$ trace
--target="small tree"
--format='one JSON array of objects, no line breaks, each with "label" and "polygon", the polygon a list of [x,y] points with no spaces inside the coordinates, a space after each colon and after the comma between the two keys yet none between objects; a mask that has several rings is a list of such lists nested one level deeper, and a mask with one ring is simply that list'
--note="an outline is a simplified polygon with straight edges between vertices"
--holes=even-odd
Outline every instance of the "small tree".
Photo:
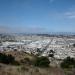
[{"label": "small tree", "polygon": [[9,64],[18,65],[19,64],[16,60],[15,62],[15,58],[11,55],[10,54],[8,55],[1,53],[0,54],[0,63]]},{"label": "small tree", "polygon": [[41,56],[39,55],[43,52],[39,49],[41,48],[37,48],[37,53],[38,51],[37,56]]},{"label": "small tree", "polygon": [[70,68],[75,67],[75,59],[73,58],[68,57],[66,58],[65,58],[61,64],[61,67],[64,68]]},{"label": "small tree", "polygon": [[54,53],[56,53],[52,50],[50,50],[49,53],[48,57],[49,56],[50,57],[54,57]]},{"label": "small tree", "polygon": [[35,66],[42,67],[49,67],[49,63],[50,63],[49,59],[46,57],[42,57],[44,56],[40,57],[37,57],[36,61],[35,62]]},{"label": "small tree", "polygon": [[13,56],[11,55],[7,55],[0,53],[0,62],[3,63],[8,64],[13,63],[14,59],[15,60]]},{"label": "small tree", "polygon": [[73,47],[75,47],[75,44],[73,44]]}]

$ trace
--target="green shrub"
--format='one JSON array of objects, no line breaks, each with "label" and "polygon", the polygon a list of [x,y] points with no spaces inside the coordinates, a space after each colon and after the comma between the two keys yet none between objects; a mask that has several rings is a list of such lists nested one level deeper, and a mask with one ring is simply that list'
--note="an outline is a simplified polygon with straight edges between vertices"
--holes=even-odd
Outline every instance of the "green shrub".
[{"label": "green shrub", "polygon": [[15,64],[15,65],[19,64],[16,60],[15,62],[15,58],[11,55],[10,54],[8,55],[1,53],[0,54],[0,63],[9,64]]},{"label": "green shrub", "polygon": [[73,58],[68,57],[66,58],[65,58],[61,64],[61,67],[64,68],[75,68],[75,59]]},{"label": "green shrub", "polygon": [[37,57],[35,61],[35,66],[42,67],[49,67],[49,63],[50,63],[49,59],[46,57],[42,57],[44,56],[40,57]]},{"label": "green shrub", "polygon": [[75,44],[73,44],[73,47],[75,47]]},{"label": "green shrub", "polygon": [[52,49],[51,51],[50,49],[49,54],[48,56],[53,58],[54,57],[54,53],[55,53]]},{"label": "green shrub", "polygon": [[54,54],[50,54],[47,56],[51,57],[54,57]]},{"label": "green shrub", "polygon": [[13,62],[14,61],[14,57],[10,55],[7,55],[0,53],[0,62],[3,63],[8,64]]}]

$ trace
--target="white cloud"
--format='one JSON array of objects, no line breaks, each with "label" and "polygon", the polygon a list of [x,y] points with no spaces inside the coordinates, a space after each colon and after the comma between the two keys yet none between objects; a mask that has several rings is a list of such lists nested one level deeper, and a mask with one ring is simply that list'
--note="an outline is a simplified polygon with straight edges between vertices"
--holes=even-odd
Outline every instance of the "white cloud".
[{"label": "white cloud", "polygon": [[[68,8],[64,11],[63,9],[63,11],[59,11],[59,12],[55,10],[56,11],[50,11],[49,16],[54,19],[62,19],[60,20],[65,19],[72,19],[73,20],[74,19],[75,21],[75,6],[71,6],[73,7]],[[55,0],[52,0],[53,1]],[[50,0],[50,1],[51,1],[51,0]]]},{"label": "white cloud", "polygon": [[51,18],[55,20],[59,19],[57,20],[68,19],[66,20],[71,19],[73,20],[74,19],[75,21],[75,11],[68,11],[64,12],[55,12],[51,13],[51,11],[49,15],[50,17]]},{"label": "white cloud", "polygon": [[75,18],[75,11],[71,12],[70,10],[70,12],[66,12],[64,15],[68,18],[73,19]]}]

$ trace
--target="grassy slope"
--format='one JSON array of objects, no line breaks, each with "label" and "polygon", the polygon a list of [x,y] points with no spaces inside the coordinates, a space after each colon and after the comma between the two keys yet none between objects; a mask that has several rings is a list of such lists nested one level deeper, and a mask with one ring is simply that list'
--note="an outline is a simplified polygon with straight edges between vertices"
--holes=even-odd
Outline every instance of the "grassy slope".
[{"label": "grassy slope", "polygon": [[[5,65],[5,64],[2,64],[0,63],[0,75],[65,75],[64,73],[64,70],[61,69],[61,68],[56,68],[56,67],[53,68],[53,67],[49,67],[49,68],[38,68],[38,67],[35,67],[31,65],[26,65],[25,63],[24,65],[14,66],[13,65]],[[30,60],[34,60],[36,58],[35,56],[27,53],[24,53],[24,52],[17,52],[17,51],[3,52],[7,54],[10,54],[13,55],[16,58],[17,61],[19,61],[25,58],[29,58]],[[66,73],[66,75],[75,75],[75,74],[73,74],[74,72],[71,71],[72,73],[68,74],[68,73]],[[67,70],[66,72],[68,72]],[[70,72],[70,71],[69,71]]]}]

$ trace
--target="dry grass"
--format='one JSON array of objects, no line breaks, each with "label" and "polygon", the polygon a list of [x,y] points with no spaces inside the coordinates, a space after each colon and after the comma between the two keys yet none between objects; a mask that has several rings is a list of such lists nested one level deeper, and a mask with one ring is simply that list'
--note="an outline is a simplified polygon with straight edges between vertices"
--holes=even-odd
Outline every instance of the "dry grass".
[{"label": "dry grass", "polygon": [[1,64],[0,67],[1,65],[0,70],[0,75],[64,75],[63,71],[57,68],[38,68],[36,67],[23,65],[19,66],[14,66]]},{"label": "dry grass", "polygon": [[[70,71],[66,71],[65,69],[65,71],[62,69],[58,67],[53,67],[45,68],[41,68],[35,67],[31,65],[27,65],[25,64],[17,66],[12,65],[8,65],[2,64],[0,62],[0,75],[75,75],[75,70]],[[30,58],[28,59],[34,60],[35,58],[35,56],[33,55],[31,55],[27,53],[14,51],[9,51],[11,52],[5,52],[3,53],[10,54],[16,58],[16,60],[20,61],[21,60],[25,58]]]},{"label": "dry grass", "polygon": [[2,53],[8,54],[6,55],[10,54],[15,57],[15,60],[19,61],[25,58],[29,58],[31,60],[35,59],[35,56],[24,52],[22,51],[8,51],[10,52],[5,51]]}]

